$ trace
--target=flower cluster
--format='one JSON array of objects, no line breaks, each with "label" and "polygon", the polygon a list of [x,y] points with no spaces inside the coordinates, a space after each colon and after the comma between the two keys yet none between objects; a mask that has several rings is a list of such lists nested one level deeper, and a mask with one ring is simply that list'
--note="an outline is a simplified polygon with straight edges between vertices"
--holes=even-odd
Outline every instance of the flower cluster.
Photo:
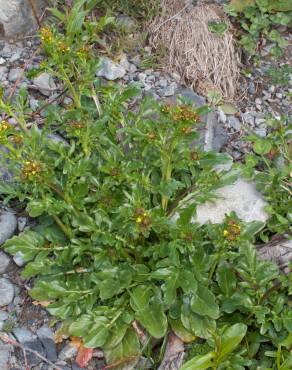
[{"label": "flower cluster", "polygon": [[236,241],[240,235],[241,231],[241,227],[235,221],[231,220],[229,222],[228,220],[227,227],[224,229],[223,234],[224,238],[231,242]]},{"label": "flower cluster", "polygon": [[4,143],[7,139],[7,133],[10,127],[9,123],[6,121],[4,120],[0,122],[0,142]]},{"label": "flower cluster", "polygon": [[38,177],[42,173],[43,169],[41,162],[34,160],[28,160],[30,161],[26,161],[22,167],[21,172],[22,170],[22,177],[25,179],[34,179]]},{"label": "flower cluster", "polygon": [[65,41],[58,41],[57,46],[58,51],[62,52],[60,53],[65,53],[69,51],[70,51],[70,47],[68,45]]},{"label": "flower cluster", "polygon": [[52,42],[54,38],[54,36],[50,28],[48,27],[43,27],[42,29],[41,27],[40,33],[40,37],[42,41],[42,42],[47,43],[52,43]]},{"label": "flower cluster", "polygon": [[22,135],[18,134],[13,134],[15,135],[11,135],[9,138],[12,142],[13,144],[17,145],[21,145],[23,143],[23,139]]},{"label": "flower cluster", "polygon": [[136,222],[139,226],[142,229],[146,229],[150,226],[151,222],[151,220],[148,213],[142,208],[137,208],[135,211],[135,216]]},{"label": "flower cluster", "polygon": [[10,127],[9,123],[6,121],[4,120],[0,122],[0,134],[1,134],[7,131]]},{"label": "flower cluster", "polygon": [[199,117],[198,113],[192,110],[191,109],[188,105],[181,105],[177,107],[176,107],[175,111],[173,114],[173,120],[176,121],[181,121],[191,123],[195,123],[199,122]]}]

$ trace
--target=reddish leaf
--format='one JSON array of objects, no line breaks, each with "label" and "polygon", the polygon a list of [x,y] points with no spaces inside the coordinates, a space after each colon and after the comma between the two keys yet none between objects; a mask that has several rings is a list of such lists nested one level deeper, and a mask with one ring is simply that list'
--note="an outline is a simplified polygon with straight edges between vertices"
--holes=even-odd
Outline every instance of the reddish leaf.
[{"label": "reddish leaf", "polygon": [[86,348],[81,345],[79,348],[78,353],[76,359],[76,363],[77,363],[79,367],[83,368],[87,366],[93,355],[93,349],[91,348]]}]

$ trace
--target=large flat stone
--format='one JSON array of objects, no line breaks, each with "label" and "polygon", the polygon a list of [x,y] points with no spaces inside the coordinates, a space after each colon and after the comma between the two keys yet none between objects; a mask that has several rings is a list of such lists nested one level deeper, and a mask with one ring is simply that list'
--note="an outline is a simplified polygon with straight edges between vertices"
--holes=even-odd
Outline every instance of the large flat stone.
[{"label": "large flat stone", "polygon": [[197,214],[193,221],[202,224],[209,222],[214,223],[221,223],[224,219],[226,214],[228,214],[234,211],[240,219],[246,222],[256,221],[255,220],[264,222],[268,219],[268,215],[265,211],[264,208],[267,204],[257,190],[255,184],[251,182],[248,182],[242,179],[238,179],[234,184],[223,187],[217,190],[216,193],[219,198],[214,202],[207,202],[198,206],[197,209]]},{"label": "large flat stone", "polygon": [[[32,8],[28,0],[0,0],[0,38],[11,38],[19,36],[29,32],[36,29],[37,23],[35,18],[33,14]],[[40,15],[40,10],[45,3],[45,0],[34,0],[33,3],[35,4],[37,13]]]}]

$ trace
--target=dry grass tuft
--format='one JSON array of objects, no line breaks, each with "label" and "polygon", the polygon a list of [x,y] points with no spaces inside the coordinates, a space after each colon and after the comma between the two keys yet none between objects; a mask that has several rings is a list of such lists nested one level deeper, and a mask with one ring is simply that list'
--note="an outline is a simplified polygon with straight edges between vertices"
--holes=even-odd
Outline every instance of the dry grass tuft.
[{"label": "dry grass tuft", "polygon": [[[150,39],[151,45],[158,49],[162,47],[166,47],[168,51],[167,60],[167,69],[178,72],[183,78],[187,84],[195,89],[201,94],[205,95],[211,90],[218,91],[226,100],[233,101],[236,95],[236,87],[239,74],[239,56],[235,50],[233,37],[230,31],[231,25],[220,7],[214,4],[206,4],[194,6],[186,4],[185,0],[161,0],[162,14],[153,21],[150,27]],[[213,21],[218,22],[224,21],[228,26],[227,31],[221,37],[209,30],[208,23]]]}]

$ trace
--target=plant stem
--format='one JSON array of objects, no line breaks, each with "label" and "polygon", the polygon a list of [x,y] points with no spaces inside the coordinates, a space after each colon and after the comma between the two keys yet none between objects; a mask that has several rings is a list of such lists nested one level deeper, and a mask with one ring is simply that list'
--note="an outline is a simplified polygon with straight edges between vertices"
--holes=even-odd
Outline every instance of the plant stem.
[{"label": "plant stem", "polygon": [[72,237],[72,231],[68,229],[65,225],[57,215],[54,215],[52,216],[57,224],[63,232],[67,237],[70,240]]}]

